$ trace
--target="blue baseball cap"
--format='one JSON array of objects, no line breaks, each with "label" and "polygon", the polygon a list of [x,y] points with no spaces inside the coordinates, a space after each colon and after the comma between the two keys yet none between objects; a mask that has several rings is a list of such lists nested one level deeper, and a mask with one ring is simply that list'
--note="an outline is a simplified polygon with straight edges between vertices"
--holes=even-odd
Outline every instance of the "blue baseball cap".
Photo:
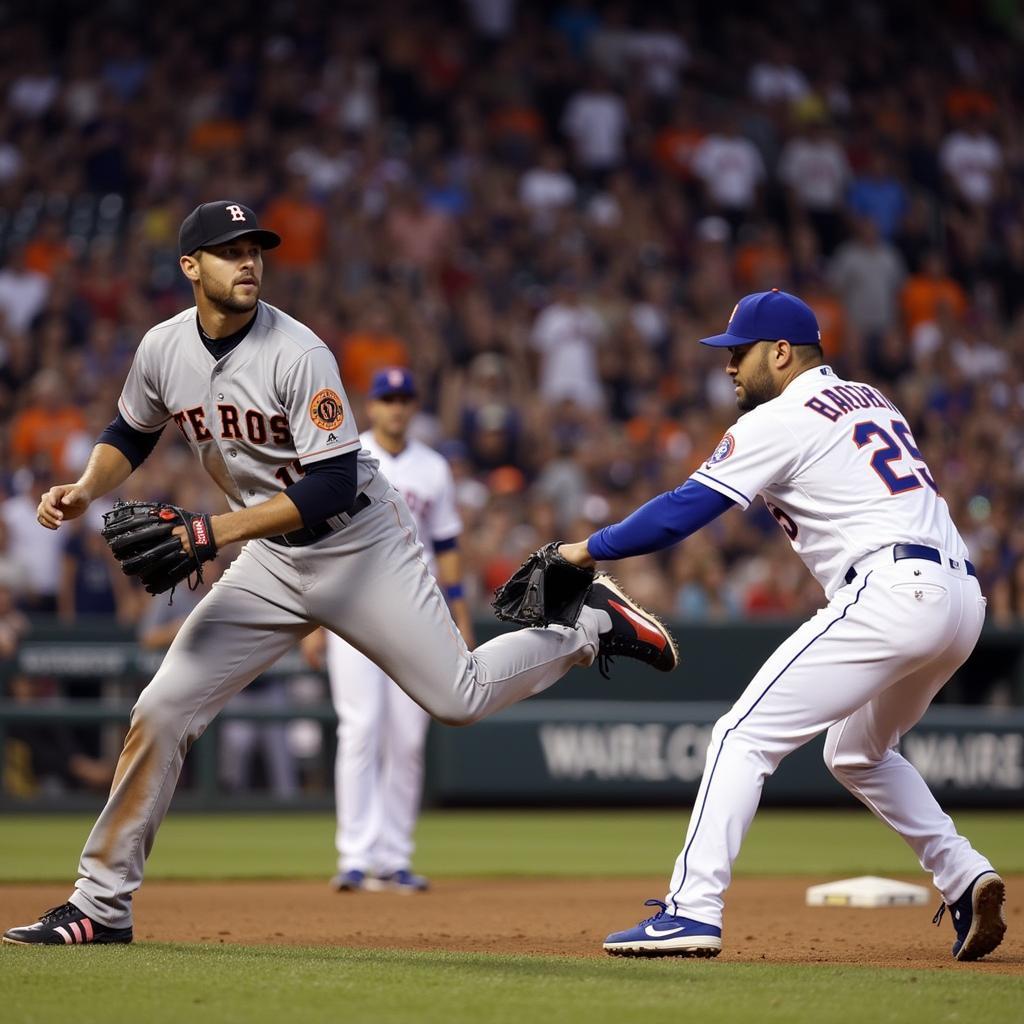
[{"label": "blue baseball cap", "polygon": [[386,397],[399,395],[413,397],[417,396],[417,390],[412,375],[407,369],[399,367],[392,367],[374,373],[369,391],[369,398],[374,399],[381,399]]},{"label": "blue baseball cap", "polygon": [[774,288],[769,291],[750,294],[740,299],[734,308],[724,334],[701,339],[701,344],[717,347],[733,347],[758,341],[784,339],[795,345],[821,344],[821,334],[815,314],[808,305],[796,296]]}]

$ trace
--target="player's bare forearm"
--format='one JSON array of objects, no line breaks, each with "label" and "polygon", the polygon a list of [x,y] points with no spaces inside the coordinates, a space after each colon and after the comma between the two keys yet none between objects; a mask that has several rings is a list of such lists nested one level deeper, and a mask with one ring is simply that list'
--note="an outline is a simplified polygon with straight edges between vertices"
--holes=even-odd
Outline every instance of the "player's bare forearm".
[{"label": "player's bare forearm", "polygon": [[558,549],[558,553],[570,563],[586,568],[594,566],[595,561],[591,556],[588,549],[587,541],[581,541],[561,544]]},{"label": "player's bare forearm", "polygon": [[69,484],[56,484],[42,495],[37,511],[37,520],[44,527],[55,530],[65,521],[77,518],[83,514],[92,502],[122,484],[132,472],[132,465],[118,448],[102,443],[94,446],[85,470],[77,482]]},{"label": "player's bare forearm", "polygon": [[[472,620],[467,603],[461,594],[462,578],[461,555],[456,547],[437,553],[436,558],[439,583],[448,600],[449,607],[455,622],[468,646],[472,648],[475,642]],[[450,596],[453,592],[459,596]]]},{"label": "player's bare forearm", "polygon": [[468,647],[472,649],[476,644],[472,618],[467,601],[460,599],[448,603],[455,623]]},{"label": "player's bare forearm", "polygon": [[103,443],[99,443],[94,446],[87,465],[78,482],[78,486],[87,490],[93,500],[116,488],[126,481],[133,471],[131,463],[117,447]]},{"label": "player's bare forearm", "polygon": [[285,493],[279,493],[269,500],[244,509],[215,516],[211,520],[217,548],[235,542],[287,533],[300,528],[304,525],[299,509]]}]

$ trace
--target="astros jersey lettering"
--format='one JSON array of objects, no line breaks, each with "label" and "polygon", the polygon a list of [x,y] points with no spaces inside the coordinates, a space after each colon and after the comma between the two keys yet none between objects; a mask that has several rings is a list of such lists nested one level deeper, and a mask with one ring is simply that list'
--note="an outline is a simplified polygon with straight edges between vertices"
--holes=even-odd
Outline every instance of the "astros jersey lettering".
[{"label": "astros jersey lettering", "polygon": [[[197,312],[194,307],[152,328],[143,338],[120,397],[119,409],[129,424],[139,431],[153,432],[172,420],[235,510],[268,500],[303,474],[305,466],[361,447],[358,434],[333,353],[307,327],[278,309],[260,301],[255,322],[243,342],[217,361],[204,346],[197,330]],[[376,473],[376,463],[369,454],[360,452],[357,485],[362,492]]]},{"label": "astros jersey lettering", "polygon": [[827,366],[817,366],[796,377],[779,396],[744,414],[727,433],[709,459],[691,478],[722,493],[745,508],[760,493],[797,552],[830,598],[842,584],[847,569],[867,554],[887,544],[907,542],[934,546],[963,561],[968,554],[902,413],[874,387],[841,379]]}]

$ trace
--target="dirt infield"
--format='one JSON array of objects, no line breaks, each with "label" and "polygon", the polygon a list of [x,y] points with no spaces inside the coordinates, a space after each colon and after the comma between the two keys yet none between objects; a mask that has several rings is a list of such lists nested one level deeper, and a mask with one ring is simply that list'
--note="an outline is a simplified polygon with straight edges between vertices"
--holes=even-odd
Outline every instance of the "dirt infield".
[{"label": "dirt infield", "polygon": [[[136,902],[136,941],[151,941],[357,947],[553,955],[572,957],[604,956],[599,944],[607,932],[629,926],[648,914],[642,900],[662,893],[664,879],[625,880],[478,879],[440,880],[429,894],[333,894],[324,882],[211,883],[152,882],[142,888]],[[805,907],[804,889],[822,879],[738,879],[729,894],[722,961],[842,964],[914,969],[947,969],[1024,974],[1024,877],[1008,878],[1008,937],[990,959],[973,965],[956,964],[948,957],[953,931],[946,918],[939,929],[931,927],[932,907],[861,910]],[[5,927],[33,920],[42,910],[67,898],[64,886],[0,886],[0,903]]]}]

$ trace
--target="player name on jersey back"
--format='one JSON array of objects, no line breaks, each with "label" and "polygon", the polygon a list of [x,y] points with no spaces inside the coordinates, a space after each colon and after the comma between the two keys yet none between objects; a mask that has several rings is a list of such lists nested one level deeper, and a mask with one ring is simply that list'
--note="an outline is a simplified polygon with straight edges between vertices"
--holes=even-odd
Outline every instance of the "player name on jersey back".
[{"label": "player name on jersey back", "polygon": [[782,394],[741,416],[692,478],[726,495],[745,509],[759,493],[793,546],[830,597],[843,584],[846,569],[868,553],[896,543],[915,543],[937,547],[958,559],[968,555],[904,415],[888,398],[871,385],[842,380],[827,365],[809,369],[792,380]]}]

